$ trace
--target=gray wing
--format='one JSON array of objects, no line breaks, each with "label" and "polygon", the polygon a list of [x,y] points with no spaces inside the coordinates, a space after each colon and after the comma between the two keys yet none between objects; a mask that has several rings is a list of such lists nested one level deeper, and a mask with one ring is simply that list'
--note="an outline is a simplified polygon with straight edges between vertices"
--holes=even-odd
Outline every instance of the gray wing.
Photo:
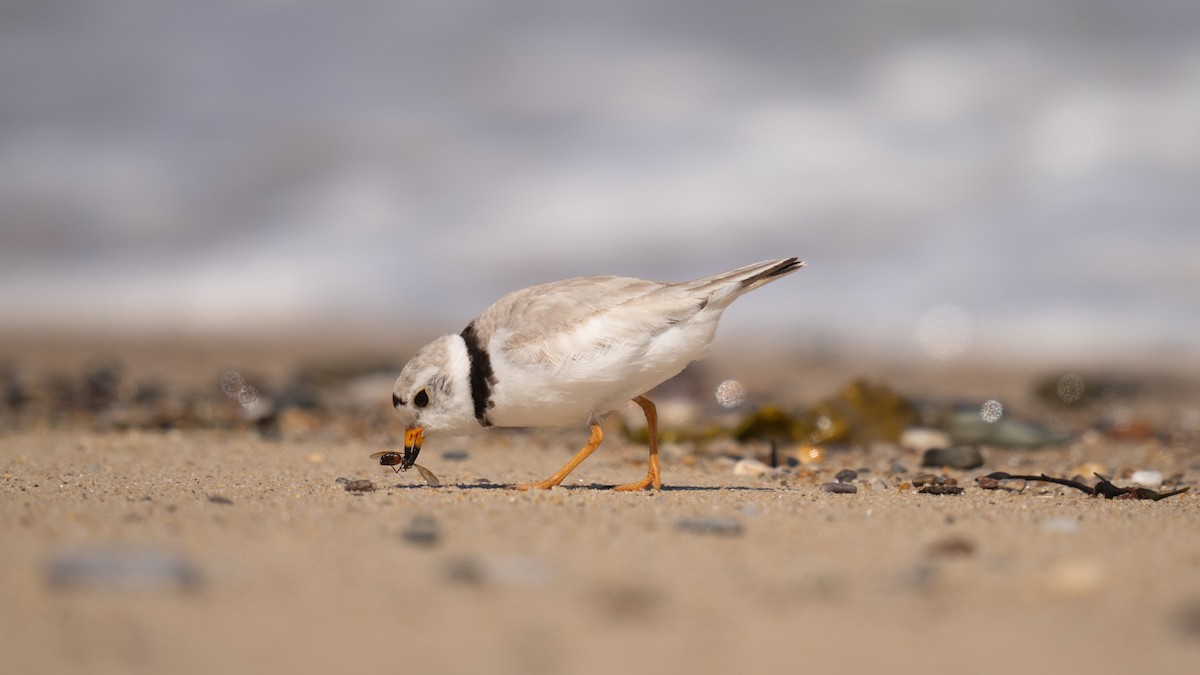
[{"label": "gray wing", "polygon": [[599,353],[616,343],[644,343],[667,327],[691,317],[705,306],[705,299],[679,285],[623,277],[603,276],[571,279],[525,288],[503,297],[476,320],[476,330],[488,340],[494,336],[504,341],[501,345],[513,363],[560,365],[563,358],[578,354]]},{"label": "gray wing", "polygon": [[738,296],[798,269],[804,264],[792,258],[759,263],[692,281],[671,284],[624,277],[607,276],[583,277],[529,287],[503,297],[476,320],[476,331],[488,341],[495,337],[504,341],[501,345],[513,363],[560,365],[564,359],[584,358],[588,354],[600,354],[617,345],[636,349],[647,345],[653,337],[672,326],[690,319],[708,308],[718,313]]}]

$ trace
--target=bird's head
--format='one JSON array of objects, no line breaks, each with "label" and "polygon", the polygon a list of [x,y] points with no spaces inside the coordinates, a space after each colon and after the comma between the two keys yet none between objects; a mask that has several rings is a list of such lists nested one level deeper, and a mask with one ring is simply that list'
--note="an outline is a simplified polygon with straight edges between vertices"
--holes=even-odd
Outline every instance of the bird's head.
[{"label": "bird's head", "polygon": [[404,464],[411,466],[420,450],[425,433],[440,433],[450,435],[467,431],[476,425],[471,398],[469,375],[469,360],[461,337],[456,334],[441,337],[422,348],[403,369],[394,386],[392,398],[393,405],[406,424],[405,453]]}]

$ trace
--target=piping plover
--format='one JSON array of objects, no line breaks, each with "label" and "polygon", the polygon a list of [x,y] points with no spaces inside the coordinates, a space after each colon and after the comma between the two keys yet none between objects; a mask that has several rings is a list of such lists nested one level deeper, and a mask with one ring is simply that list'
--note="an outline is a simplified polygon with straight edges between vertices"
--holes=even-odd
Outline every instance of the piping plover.
[{"label": "piping plover", "polygon": [[599,422],[603,416],[631,399],[643,409],[648,425],[649,467],[646,476],[637,482],[616,486],[616,490],[660,489],[661,483],[657,451],[656,406],[643,394],[705,356],[724,309],[740,295],[801,268],[805,263],[794,258],[766,261],[688,282],[666,283],[612,276],[581,277],[529,287],[506,295],[476,318],[459,334],[442,336],[422,348],[402,371],[394,387],[392,402],[407,424],[403,457],[381,457],[383,464],[397,464],[402,471],[414,465],[426,434],[458,435],[490,427],[540,427],[588,423],[591,432],[587,444],[559,471],[542,482],[517,485],[519,489],[555,487],[604,440]]}]

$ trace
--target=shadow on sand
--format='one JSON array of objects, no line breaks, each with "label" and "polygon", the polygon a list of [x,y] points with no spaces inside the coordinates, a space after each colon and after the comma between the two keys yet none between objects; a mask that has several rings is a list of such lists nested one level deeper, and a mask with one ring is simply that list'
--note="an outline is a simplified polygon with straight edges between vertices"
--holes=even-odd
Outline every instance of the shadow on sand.
[{"label": "shadow on sand", "polygon": [[[450,489],[473,490],[509,490],[517,493],[516,484],[506,483],[478,482],[476,483],[458,483],[450,485],[443,485],[435,487],[418,483],[399,483],[387,486],[386,489]],[[663,485],[661,491],[665,492],[686,491],[773,491],[777,488],[742,486],[699,486],[677,485]],[[563,489],[571,491],[610,491],[616,484],[606,484],[592,483],[585,485],[559,486]]]}]

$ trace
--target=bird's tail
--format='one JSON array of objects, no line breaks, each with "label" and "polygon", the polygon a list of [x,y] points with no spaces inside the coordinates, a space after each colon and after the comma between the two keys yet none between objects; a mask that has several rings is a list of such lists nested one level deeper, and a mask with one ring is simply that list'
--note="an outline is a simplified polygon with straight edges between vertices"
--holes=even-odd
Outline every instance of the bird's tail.
[{"label": "bird's tail", "polygon": [[804,262],[793,257],[786,259],[761,262],[732,270],[692,282],[693,288],[699,291],[708,290],[712,293],[706,304],[722,307],[728,304],[741,295],[793,272],[804,266]]},{"label": "bird's tail", "polygon": [[748,270],[751,274],[739,280],[743,292],[747,292],[781,277],[791,273],[801,268],[805,265],[804,261],[800,261],[795,256],[784,260],[761,263],[751,266]]}]

